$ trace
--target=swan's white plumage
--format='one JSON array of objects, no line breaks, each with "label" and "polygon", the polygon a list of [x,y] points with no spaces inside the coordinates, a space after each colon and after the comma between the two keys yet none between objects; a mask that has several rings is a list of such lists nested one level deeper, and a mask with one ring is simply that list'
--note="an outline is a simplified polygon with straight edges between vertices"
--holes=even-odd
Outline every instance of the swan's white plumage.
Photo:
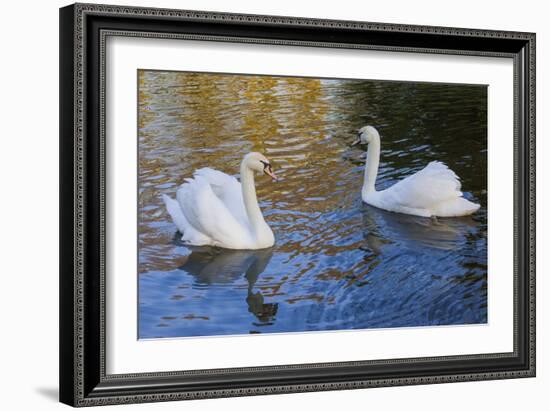
[{"label": "swan's white plumage", "polygon": [[480,205],[471,202],[464,198],[461,189],[461,184],[457,175],[443,163],[439,161],[430,162],[425,168],[401,180],[383,191],[376,191],[374,187],[379,163],[380,147],[380,138],[377,131],[371,125],[360,129],[360,141],[369,144],[362,197],[365,202],[374,206],[390,211],[426,217],[436,216],[441,217],[452,217],[468,215],[473,213],[479,209]]},{"label": "swan's white plumage", "polygon": [[437,161],[430,163],[423,169],[399,181],[385,191],[385,195],[392,198],[395,202],[412,208],[427,209],[440,202],[460,197],[462,193],[460,190],[461,185],[455,173],[444,164]]},{"label": "swan's white plumage", "polygon": [[[274,242],[273,233],[262,217],[258,206],[254,187],[253,170],[263,170],[267,159],[259,153],[251,153],[243,159],[241,167],[241,174],[246,174],[247,181],[246,188],[235,178],[224,173],[210,168],[203,168],[195,171],[193,178],[189,178],[178,188],[175,200],[164,194],[163,198],[167,210],[182,236],[182,241],[191,245],[209,245],[232,249],[257,249],[271,247]],[[245,194],[249,202],[250,213],[248,213],[245,204]]]},{"label": "swan's white plumage", "polygon": [[205,167],[195,171],[194,176],[203,178],[207,181],[215,195],[225,204],[227,208],[240,223],[247,226],[249,223],[243,199],[241,183],[234,177],[220,171]]},{"label": "swan's white plumage", "polygon": [[235,248],[239,248],[250,241],[248,233],[248,230],[244,230],[231,211],[214,192],[211,186],[206,179],[200,176],[195,176],[193,180],[182,185],[178,190],[177,195],[177,199],[186,218],[197,231],[211,239],[211,245],[220,246],[227,243],[231,243]]},{"label": "swan's white plumage", "polygon": [[168,212],[177,228],[180,233],[183,233],[182,237],[182,241],[192,244],[199,245],[206,245],[210,243],[210,239],[199,232],[190,224],[184,215],[179,203],[175,200],[164,194],[162,197],[165,203]]}]

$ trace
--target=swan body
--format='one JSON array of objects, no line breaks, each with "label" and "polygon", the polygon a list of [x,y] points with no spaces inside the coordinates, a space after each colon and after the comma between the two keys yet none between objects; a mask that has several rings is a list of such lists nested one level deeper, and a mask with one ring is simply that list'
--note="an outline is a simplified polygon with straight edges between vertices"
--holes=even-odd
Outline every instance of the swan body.
[{"label": "swan body", "polygon": [[425,217],[453,217],[469,215],[477,211],[481,206],[464,198],[458,176],[443,163],[438,161],[432,161],[423,169],[401,180],[392,186],[382,191],[376,191],[375,185],[380,159],[380,137],[376,129],[370,125],[360,129],[358,143],[368,144],[367,160],[362,191],[362,198],[365,203],[388,211]]},{"label": "swan body", "polygon": [[202,246],[214,246],[230,249],[261,249],[273,246],[274,242],[274,234],[264,219],[258,204],[254,182],[254,171],[265,173],[275,180],[277,179],[268,160],[259,153],[249,153],[243,158],[240,169],[241,183],[235,178],[224,173],[210,168],[204,168],[196,170],[192,178],[188,178],[177,190],[176,199],[163,195],[166,208],[174,223],[182,235],[182,241],[189,245]]}]

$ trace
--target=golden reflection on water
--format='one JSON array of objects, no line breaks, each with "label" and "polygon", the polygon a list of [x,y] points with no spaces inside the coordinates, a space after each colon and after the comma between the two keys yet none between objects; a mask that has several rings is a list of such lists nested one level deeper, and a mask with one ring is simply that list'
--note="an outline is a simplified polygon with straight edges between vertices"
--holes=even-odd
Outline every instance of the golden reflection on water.
[{"label": "golden reflection on water", "polygon": [[[233,175],[237,174],[242,156],[251,151],[261,151],[271,160],[281,180],[275,184],[264,178],[257,178],[256,185],[260,201],[276,204],[291,211],[287,214],[275,215],[271,219],[294,222],[300,230],[300,221],[315,219],[317,215],[342,206],[342,198],[337,194],[343,190],[334,180],[336,176],[351,173],[349,165],[338,161],[339,154],[347,149],[346,140],[327,141],[327,114],[330,108],[319,79],[231,76],[223,75],[169,72],[152,72],[140,71],[140,177],[144,182],[139,196],[140,206],[161,206],[158,187],[173,187],[180,184],[198,168],[209,166]],[[170,84],[162,89],[144,87],[147,76],[156,77],[149,84]],[[303,243],[298,252],[314,252],[318,249],[314,243]],[[327,254],[338,252],[338,246],[327,246]],[[283,251],[292,251],[293,246],[279,244]],[[148,233],[147,224],[141,224],[142,234]],[[162,260],[155,260],[155,269],[161,268]],[[147,221],[147,214],[142,212],[143,223]],[[170,153],[164,145],[169,140]],[[168,270],[174,266],[167,260]],[[154,179],[154,184],[148,184],[148,179]],[[164,110],[156,110],[161,103]],[[163,127],[154,127],[160,121]],[[148,237],[143,234],[142,239],[146,242]]]},{"label": "golden reflection on water", "polygon": [[[195,258],[189,248],[178,242],[176,230],[164,209],[160,194],[174,195],[177,187],[197,169],[206,166],[237,176],[241,158],[250,151],[260,151],[269,158],[281,180],[275,183],[257,176],[256,185],[261,207],[277,238],[264,273],[257,273],[253,282],[239,283],[244,271],[232,278],[234,289],[244,289],[249,311],[265,326],[293,329],[291,325],[284,326],[283,317],[289,306],[343,304],[341,289],[376,285],[370,278],[375,272],[382,278],[392,271],[397,272],[426,258],[426,250],[440,250],[446,254],[434,256],[445,261],[421,262],[447,271],[446,276],[463,276],[474,265],[475,274],[486,280],[486,212],[484,207],[477,217],[435,223],[391,214],[363,205],[359,199],[364,161],[362,149],[350,147],[358,128],[366,124],[377,126],[382,133],[382,157],[378,186],[382,188],[436,159],[444,161],[462,177],[463,188],[471,198],[486,205],[486,88],[477,86],[453,86],[432,84],[153,71],[140,70],[139,78],[139,272],[143,274],[180,271],[193,275],[185,266],[197,268],[198,260],[211,269],[229,258],[241,269],[250,256],[235,255]],[[324,320],[303,329],[351,328],[338,321]],[[479,288],[474,300],[478,306],[486,301],[486,292]],[[187,315],[215,317],[208,309]],[[188,284],[181,290],[182,300],[193,287]],[[193,281],[205,283],[204,275],[195,275]],[[227,294],[227,304],[232,304],[234,296]]]}]

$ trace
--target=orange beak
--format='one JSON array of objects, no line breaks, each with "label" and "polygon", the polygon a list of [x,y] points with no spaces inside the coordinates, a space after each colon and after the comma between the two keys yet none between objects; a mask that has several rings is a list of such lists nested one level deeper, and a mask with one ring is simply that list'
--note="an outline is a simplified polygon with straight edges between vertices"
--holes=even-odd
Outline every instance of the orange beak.
[{"label": "orange beak", "polygon": [[278,181],[278,177],[276,175],[272,170],[271,167],[267,167],[264,169],[264,173],[272,178],[273,181]]}]

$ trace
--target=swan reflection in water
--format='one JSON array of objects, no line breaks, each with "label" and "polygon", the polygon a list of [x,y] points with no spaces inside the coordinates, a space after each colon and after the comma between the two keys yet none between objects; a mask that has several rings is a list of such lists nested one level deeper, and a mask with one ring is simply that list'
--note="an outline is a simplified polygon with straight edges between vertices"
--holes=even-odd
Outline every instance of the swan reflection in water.
[{"label": "swan reflection in water", "polygon": [[386,211],[364,204],[362,211],[362,218],[364,230],[364,235],[367,247],[376,254],[380,254],[385,245],[392,244],[404,248],[416,250],[423,248],[451,251],[460,249],[468,239],[468,235],[473,235],[479,231],[479,221],[475,221],[477,217],[469,216],[450,218],[428,218]]},{"label": "swan reflection in water", "polygon": [[185,271],[193,276],[198,284],[209,286],[216,285],[229,285],[235,283],[244,276],[247,282],[247,292],[246,301],[248,310],[262,323],[258,325],[271,325],[277,313],[279,303],[266,303],[261,291],[254,291],[254,286],[259,277],[265,270],[273,255],[273,248],[258,250],[230,250],[208,247],[196,247],[188,257],[186,262],[179,269]]}]

